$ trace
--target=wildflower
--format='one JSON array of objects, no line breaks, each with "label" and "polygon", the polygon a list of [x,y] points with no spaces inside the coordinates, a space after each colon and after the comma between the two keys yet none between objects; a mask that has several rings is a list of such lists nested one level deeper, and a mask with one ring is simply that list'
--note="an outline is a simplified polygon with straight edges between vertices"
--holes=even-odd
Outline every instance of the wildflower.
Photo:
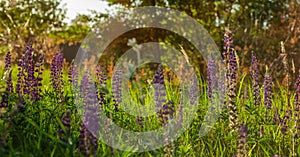
[{"label": "wildflower", "polygon": [[69,109],[67,112],[65,112],[61,120],[62,123],[64,127],[64,129],[60,128],[58,131],[59,135],[60,135],[60,139],[64,142],[68,142],[67,136],[68,137],[70,135],[71,119],[71,113]]},{"label": "wildflower", "polygon": [[142,127],[140,128],[143,128],[144,118],[142,116],[138,116],[136,119],[136,123],[140,126]]},{"label": "wildflower", "polygon": [[97,91],[94,87],[94,82],[93,84],[92,78],[89,77],[89,73],[85,73],[81,82],[81,88],[82,97],[84,101],[84,116],[82,126],[82,128],[80,132],[80,149],[82,153],[86,156],[91,156],[91,155],[95,156],[98,147],[97,138],[96,138],[98,134],[96,133],[98,132],[100,128],[99,121],[99,117],[100,107],[98,103],[98,95]]},{"label": "wildflower", "polygon": [[74,68],[74,61],[71,62],[73,63],[71,63],[69,68],[68,71],[68,80],[71,84],[72,82],[72,76]]},{"label": "wildflower", "polygon": [[11,55],[9,51],[6,55],[5,60],[5,64],[4,71],[6,71],[10,70],[11,66]]},{"label": "wildflower", "polygon": [[86,128],[85,124],[82,124],[82,129],[81,129],[79,138],[80,138],[79,148],[80,150],[84,155],[85,156],[96,156],[96,154],[98,147],[97,138],[95,138],[91,132]]},{"label": "wildflower", "polygon": [[259,79],[258,77],[259,69],[258,64],[258,60],[255,54],[253,53],[252,52],[251,67],[251,71],[252,81],[253,95],[254,103],[255,105],[259,105],[261,100],[260,95]]},{"label": "wildflower", "polygon": [[212,81],[215,80],[216,76],[216,68],[214,63],[212,59],[208,59],[208,63],[206,64],[208,64],[207,75],[207,90],[208,96],[210,99],[211,101],[213,98],[213,91],[211,91],[215,88],[215,84],[214,86]]},{"label": "wildflower", "polygon": [[270,110],[272,106],[272,88],[273,84],[272,83],[272,79],[269,73],[268,72],[267,70],[264,80],[264,103],[266,107],[267,110]]},{"label": "wildflower", "polygon": [[61,52],[57,52],[53,58],[51,64],[50,70],[51,74],[50,76],[51,78],[51,82],[54,90],[58,95],[60,99],[62,99],[63,91],[62,92],[63,81],[62,76],[63,78],[63,63],[64,61],[63,56]]},{"label": "wildflower", "polygon": [[223,55],[224,59],[224,61],[227,67],[226,72],[226,79],[227,93],[228,99],[227,103],[227,107],[229,110],[228,115],[229,113],[229,123],[230,127],[232,130],[236,130],[238,126],[237,116],[236,101],[235,103],[236,94],[235,92],[236,88],[236,77],[237,63],[236,54],[232,44],[233,42],[231,35],[231,33],[227,32],[225,32],[224,37],[224,41],[225,43]]},{"label": "wildflower", "polygon": [[167,102],[169,103],[164,104],[162,108],[160,109],[158,113],[158,117],[161,124],[162,123],[163,125],[167,124],[168,120],[172,118],[173,118],[175,111],[174,106],[174,102],[170,101]]},{"label": "wildflower", "polygon": [[114,99],[115,111],[119,111],[118,105],[122,102],[122,81],[123,71],[118,69],[119,70],[116,70],[113,76],[113,81],[112,79],[113,86],[112,84],[113,95]]},{"label": "wildflower", "polygon": [[190,100],[190,105],[196,105],[197,101],[196,103],[197,99],[197,84],[196,80],[198,79],[193,78],[191,79],[190,88],[189,94]]},{"label": "wildflower", "polygon": [[106,86],[106,77],[103,71],[101,66],[99,64],[96,68],[96,72],[97,84],[98,91],[100,95],[99,98],[99,103],[103,105],[104,104],[106,104],[105,98],[106,94],[105,88]]},{"label": "wildflower", "polygon": [[238,155],[236,156],[240,157],[247,156],[247,143],[246,138],[247,140],[247,134],[248,130],[246,126],[242,125],[241,125],[238,131],[239,133],[238,148]]},{"label": "wildflower", "polygon": [[166,93],[166,89],[164,83],[164,81],[163,68],[161,64],[158,67],[158,69],[156,71],[153,82],[154,84],[154,89],[156,105],[156,112],[157,112],[161,109],[162,105],[163,104],[167,101],[165,99]]},{"label": "wildflower", "polygon": [[18,72],[17,77],[18,75],[18,80],[16,86],[16,91],[20,99],[22,96],[23,95],[27,95],[31,97],[31,100],[33,96],[34,98],[34,88],[32,88],[35,82],[35,78],[34,73],[35,73],[34,68],[35,70],[35,65],[33,59],[33,50],[31,45],[30,45],[26,47],[26,50],[23,56],[18,65]]},{"label": "wildflower", "polygon": [[41,89],[42,83],[41,83],[43,79],[42,74],[42,73],[44,69],[43,65],[44,63],[44,54],[41,54],[36,64],[35,69],[36,77],[34,78],[32,93],[32,100],[34,101],[41,100],[41,94],[39,94],[43,91]]}]

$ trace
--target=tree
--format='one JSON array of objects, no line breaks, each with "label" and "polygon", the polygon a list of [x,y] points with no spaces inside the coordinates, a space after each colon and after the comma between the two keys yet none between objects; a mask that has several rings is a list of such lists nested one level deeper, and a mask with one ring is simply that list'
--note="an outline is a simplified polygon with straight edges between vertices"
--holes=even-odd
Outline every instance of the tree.
[{"label": "tree", "polygon": [[60,7],[61,0],[38,0],[40,1],[32,0],[13,0],[11,1],[1,1],[0,4],[0,34],[1,54],[8,52],[6,51],[11,51],[14,59],[18,57],[21,52],[23,51],[25,46],[30,42],[32,43],[34,48],[41,51],[48,52],[56,47],[48,37],[52,32],[56,31],[61,30],[64,24],[63,19],[65,18],[65,14],[66,10]]}]

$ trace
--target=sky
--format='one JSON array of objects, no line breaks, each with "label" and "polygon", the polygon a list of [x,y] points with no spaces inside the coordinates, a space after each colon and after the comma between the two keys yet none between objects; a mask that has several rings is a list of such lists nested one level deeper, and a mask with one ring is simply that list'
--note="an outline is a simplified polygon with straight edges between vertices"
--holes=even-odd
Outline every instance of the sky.
[{"label": "sky", "polygon": [[89,12],[89,10],[95,10],[99,12],[106,12],[106,8],[107,10],[109,8],[107,2],[105,2],[102,0],[62,0],[62,3],[60,4],[65,4],[65,7],[67,10],[65,22],[70,23],[72,19],[74,19],[78,13],[84,13],[88,14]]}]

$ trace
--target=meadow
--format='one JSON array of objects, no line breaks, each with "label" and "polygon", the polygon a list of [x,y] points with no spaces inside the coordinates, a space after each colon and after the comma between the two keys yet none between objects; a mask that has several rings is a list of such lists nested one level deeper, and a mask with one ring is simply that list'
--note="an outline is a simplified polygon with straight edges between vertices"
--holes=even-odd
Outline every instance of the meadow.
[{"label": "meadow", "polygon": [[[282,85],[267,72],[260,80],[258,76],[259,58],[253,53],[249,73],[237,74],[238,63],[230,34],[226,32],[224,38],[224,49],[222,54],[224,59],[224,68],[226,68],[226,97],[223,102],[221,114],[216,123],[206,136],[199,137],[199,131],[209,104],[212,103],[209,98],[213,97],[211,84],[212,68],[208,66],[208,77],[201,77],[202,74],[198,72],[198,83],[200,91],[199,104],[197,108],[197,114],[193,119],[192,124],[183,132],[181,136],[172,143],[158,149],[145,152],[122,151],[111,147],[94,137],[83,123],[81,115],[86,113],[80,113],[77,101],[74,97],[74,86],[78,86],[85,94],[85,99],[90,105],[89,110],[97,111],[101,108],[114,122],[123,128],[136,131],[146,131],[164,126],[175,114],[180,114],[180,93],[176,81],[177,77],[169,76],[174,74],[167,72],[169,67],[163,66],[152,72],[152,82],[143,84],[145,99],[140,103],[146,106],[151,106],[159,104],[163,107],[157,111],[156,116],[142,117],[132,116],[118,107],[122,97],[120,79],[122,72],[117,73],[116,77],[106,76],[107,70],[98,65],[92,72],[96,74],[94,78],[87,73],[81,75],[73,64],[66,66],[62,55],[59,51],[53,57],[50,67],[44,67],[44,60],[43,55],[34,56],[35,50],[28,44],[20,61],[11,61],[11,53],[6,54],[5,65],[0,72],[1,79],[0,142],[0,156],[120,156],[124,157],[131,156],[212,156],[221,157],[234,156],[275,157],[300,156],[300,130],[299,107],[300,77],[294,82],[287,80],[287,85]],[[132,86],[129,87],[133,98],[138,102],[140,99],[133,81]],[[163,85],[164,89],[156,90],[150,90],[151,83]],[[96,119],[98,114],[88,114],[86,121]],[[97,88],[97,93],[88,93],[94,84]],[[105,129],[107,135],[114,131]],[[93,124],[97,127],[106,128],[98,124]],[[151,95],[156,95],[155,100],[151,99]],[[290,74],[286,74],[288,79]]]}]

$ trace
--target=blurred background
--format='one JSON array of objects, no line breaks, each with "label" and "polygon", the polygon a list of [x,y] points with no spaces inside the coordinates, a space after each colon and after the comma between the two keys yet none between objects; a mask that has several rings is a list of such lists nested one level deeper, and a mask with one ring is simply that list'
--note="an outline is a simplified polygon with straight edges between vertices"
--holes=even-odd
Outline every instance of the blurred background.
[{"label": "blurred background", "polygon": [[[0,2],[0,53],[2,63],[5,55],[9,50],[12,54],[12,60],[17,62],[23,53],[27,44],[31,43],[36,53],[45,53],[48,63],[56,52],[61,49],[67,62],[71,62],[86,35],[94,28],[105,28],[109,17],[114,16],[119,16],[115,13],[129,8],[141,6],[159,6],[172,8],[185,13],[195,19],[206,28],[222,52],[223,50],[223,37],[225,29],[229,29],[233,34],[234,45],[237,52],[240,66],[239,73],[242,74],[248,72],[251,61],[251,53],[255,52],[260,61],[261,77],[264,73],[267,64],[275,77],[280,78],[284,68],[282,62],[283,57],[287,57],[290,64],[289,72],[295,75],[298,73],[300,56],[300,1],[298,0],[238,0],[240,1],[230,0],[226,1],[222,0],[211,1],[207,0],[99,0],[5,0]],[[142,43],[147,41],[160,40],[166,41],[171,39],[165,38],[166,32],[160,32],[155,39],[138,38],[136,43]],[[118,54],[124,52],[125,44],[117,45],[121,42],[116,42],[114,46],[110,46],[111,51]],[[205,68],[205,62],[201,61],[201,56],[199,56],[200,61],[193,63]],[[187,54],[192,54],[192,50],[186,48]],[[128,38],[119,38],[127,43]]]}]

